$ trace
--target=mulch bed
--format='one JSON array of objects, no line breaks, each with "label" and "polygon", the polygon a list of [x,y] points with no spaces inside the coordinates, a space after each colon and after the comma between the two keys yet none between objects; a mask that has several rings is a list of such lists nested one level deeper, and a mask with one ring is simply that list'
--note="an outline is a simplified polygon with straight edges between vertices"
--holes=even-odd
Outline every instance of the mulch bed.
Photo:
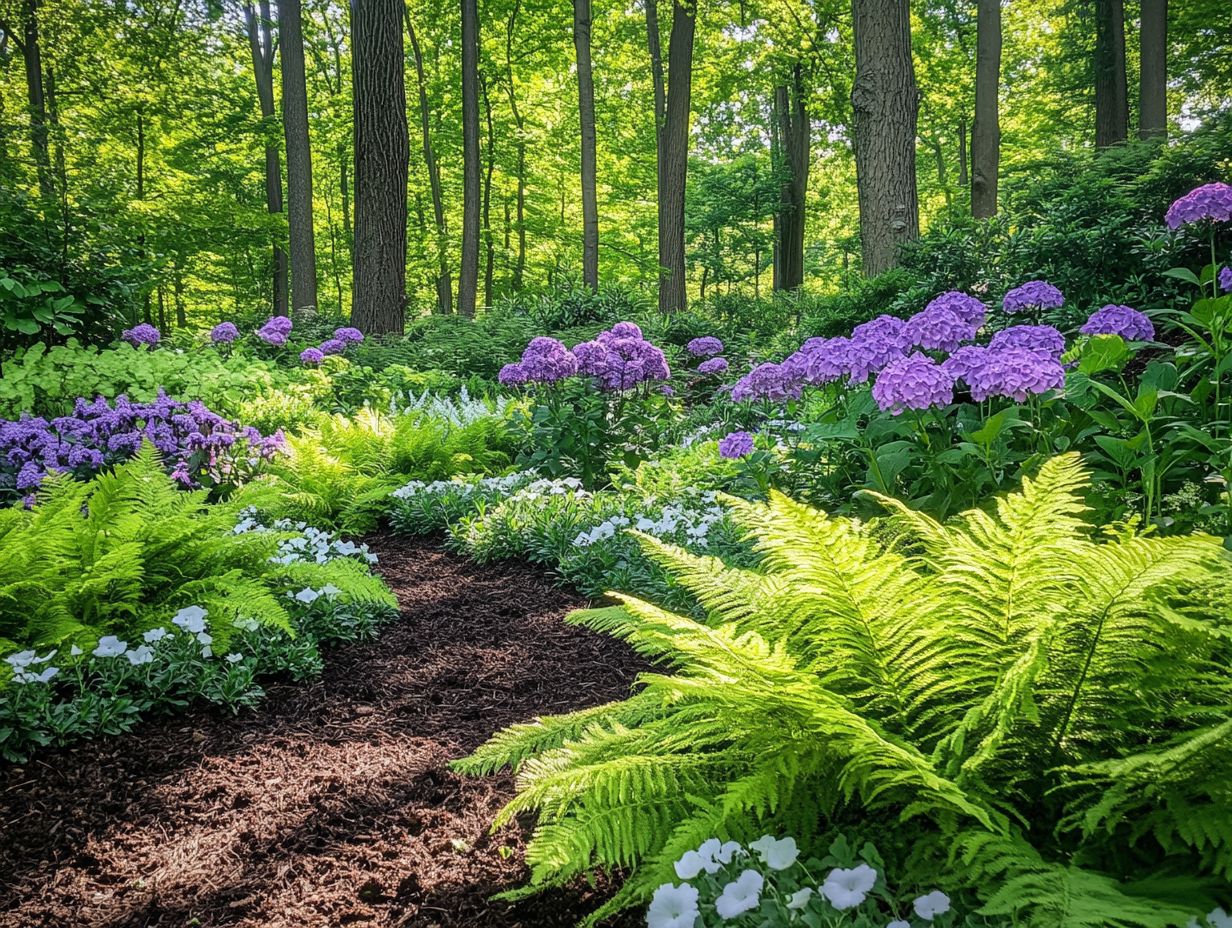
[{"label": "mulch bed", "polygon": [[320,679],[267,685],[268,697],[258,710],[233,717],[203,710],[146,724],[134,734],[49,753],[23,767],[0,767],[0,927],[5,928],[134,928],[138,926],[241,926],[245,928],[338,928],[342,926],[422,926],[426,928],[565,928],[595,908],[614,887],[582,884],[512,904],[490,901],[491,894],[522,883],[524,831],[514,826],[488,836],[492,816],[513,794],[511,777],[465,778],[446,768],[506,724],[622,698],[643,664],[625,645],[563,624],[562,615],[583,603],[537,570],[517,563],[480,567],[439,549],[433,542],[385,535],[370,539],[402,608],[402,619],[384,629],[379,642],[335,648]]}]

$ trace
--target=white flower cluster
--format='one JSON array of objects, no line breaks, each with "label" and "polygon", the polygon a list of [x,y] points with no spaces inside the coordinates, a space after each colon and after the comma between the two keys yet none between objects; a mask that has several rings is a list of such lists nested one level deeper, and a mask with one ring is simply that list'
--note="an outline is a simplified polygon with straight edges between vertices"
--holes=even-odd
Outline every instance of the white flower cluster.
[{"label": "white flower cluster", "polygon": [[413,391],[408,391],[407,398],[410,403],[399,410],[397,398],[391,400],[390,409],[391,414],[418,415],[444,421],[456,427],[463,427],[485,418],[504,417],[511,400],[509,396],[498,396],[492,399],[471,397],[464,384],[457,398],[439,397],[426,390],[417,398]]},{"label": "white flower cluster", "polygon": [[48,664],[58,653],[54,650],[41,657],[33,650],[27,650],[7,656],[5,660],[13,670],[14,680],[19,683],[47,683],[59,673],[59,668],[52,666],[47,666],[40,670],[34,669],[40,665]]},{"label": "white flower cluster", "polygon": [[[709,839],[696,850],[687,852],[673,865],[682,884],[664,883],[656,890],[647,912],[647,928],[693,928],[701,914],[698,889],[688,882],[704,872],[711,875],[733,862],[746,859],[773,871],[785,871],[798,862],[799,850],[793,837],[778,839],[766,834],[746,849],[737,843]],[[864,903],[878,880],[877,870],[862,863],[852,868],[834,868],[818,887],[805,886],[782,899],[787,909],[794,911],[806,908],[816,893],[820,894],[835,911],[847,911]],[[767,878],[758,870],[749,867],[724,885],[714,901],[714,912],[724,921],[734,919],[761,906]],[[945,893],[935,891],[912,900],[917,917],[929,922],[950,911],[950,899]],[[891,923],[886,928],[911,928],[908,922],[900,920]]]},{"label": "white flower cluster", "polygon": [[501,476],[467,480],[441,480],[430,482],[413,480],[392,493],[393,497],[404,500],[426,496],[432,498],[439,497],[452,492],[466,499],[477,494],[488,495],[503,495],[513,492],[531,481],[538,475],[535,470],[525,470]]},{"label": "white flower cluster", "polygon": [[553,497],[569,497],[577,499],[587,499],[592,495],[583,488],[580,480],[571,477],[560,479],[541,479],[535,480],[518,490],[509,497],[511,502],[521,502]]},{"label": "white flower cluster", "polygon": [[1206,915],[1205,919],[1201,924],[1197,918],[1191,919],[1188,928],[1228,928],[1232,928],[1232,915],[1230,915],[1222,908],[1217,908]]},{"label": "white flower cluster", "polygon": [[710,528],[726,516],[726,511],[714,503],[718,495],[712,491],[700,495],[705,507],[693,508],[681,503],[673,503],[665,506],[657,517],[644,514],[636,514],[631,517],[615,515],[586,531],[580,532],[573,541],[576,547],[588,547],[598,542],[612,539],[619,529],[630,527],[659,538],[664,538],[682,532],[684,542],[703,548],[707,547]]},{"label": "white flower cluster", "polygon": [[266,526],[257,519],[255,510],[250,508],[241,512],[241,520],[233,530],[235,534],[275,531],[285,532],[296,531],[299,536],[280,541],[278,554],[270,558],[271,563],[286,564],[307,561],[323,564],[337,557],[360,557],[371,565],[378,562],[377,554],[371,553],[367,544],[358,545],[351,541],[338,539],[333,533],[318,529],[303,522],[294,522],[288,519],[276,520],[272,526]]},{"label": "white flower cluster", "polygon": [[305,588],[295,593],[288,591],[285,596],[305,605],[310,605],[322,596],[331,600],[343,591],[332,584],[327,584],[319,590],[315,590],[311,588]]}]

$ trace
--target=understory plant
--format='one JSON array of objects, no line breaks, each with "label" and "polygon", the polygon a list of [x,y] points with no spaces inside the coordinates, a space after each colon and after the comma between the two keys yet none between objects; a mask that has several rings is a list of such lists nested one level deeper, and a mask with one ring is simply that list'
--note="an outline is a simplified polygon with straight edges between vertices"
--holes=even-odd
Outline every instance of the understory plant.
[{"label": "understory plant", "polygon": [[907,883],[976,894],[983,914],[1038,928],[1181,925],[1232,896],[1232,685],[1227,617],[1232,579],[1227,552],[1210,536],[1158,538],[1126,523],[1097,528],[1085,521],[1089,474],[1075,453],[1052,458],[1019,491],[943,524],[882,496],[889,518],[869,524],[829,515],[774,493],[767,504],[727,501],[761,557],[758,569],[739,568],[643,536],[643,550],[696,597],[707,618],[694,619],[624,595],[617,606],[576,613],[573,622],[620,637],[665,668],[642,676],[639,692],[624,701],[519,725],[498,734],[458,766],[472,774],[513,766],[519,790],[495,825],[535,812],[539,821],[527,852],[532,890],[562,883],[596,867],[626,868],[630,878],[591,921],[648,898],[684,853],[710,838],[746,842],[764,832],[798,835],[807,846],[816,835],[856,824],[877,829]]}]

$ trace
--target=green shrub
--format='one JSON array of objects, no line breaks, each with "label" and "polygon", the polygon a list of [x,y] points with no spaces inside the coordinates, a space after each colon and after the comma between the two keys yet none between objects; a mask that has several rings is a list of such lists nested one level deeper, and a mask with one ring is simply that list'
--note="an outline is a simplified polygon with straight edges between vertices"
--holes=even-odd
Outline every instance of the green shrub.
[{"label": "green shrub", "polygon": [[644,900],[683,854],[710,837],[745,841],[765,831],[809,836],[853,824],[878,828],[904,865],[907,881],[975,891],[984,901],[983,913],[1040,928],[1182,925],[1227,895],[1232,869],[1232,703],[1226,611],[1232,580],[1227,552],[1210,536],[1159,539],[1114,525],[1101,538],[1082,520],[1088,477],[1075,454],[1051,460],[1022,490],[944,526],[887,499],[900,540],[775,495],[768,504],[732,503],[761,555],[761,571],[744,570],[645,539],[646,552],[699,598],[710,618],[700,622],[625,596],[620,606],[578,613],[572,621],[617,635],[675,672],[646,674],[640,692],[623,702],[519,725],[499,734],[458,766],[473,773],[514,766],[519,790],[495,824],[535,811],[540,820],[527,853],[533,886],[556,885],[596,866],[627,868],[631,876],[601,914]]}]

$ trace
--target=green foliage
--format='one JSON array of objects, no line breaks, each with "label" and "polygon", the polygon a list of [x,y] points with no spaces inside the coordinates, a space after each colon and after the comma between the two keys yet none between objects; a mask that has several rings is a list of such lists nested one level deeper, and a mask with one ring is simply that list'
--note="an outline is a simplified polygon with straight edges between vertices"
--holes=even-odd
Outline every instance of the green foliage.
[{"label": "green foliage", "polygon": [[540,820],[527,854],[533,886],[555,885],[595,866],[632,868],[623,890],[594,917],[636,902],[672,873],[672,861],[710,836],[746,840],[764,831],[808,835],[831,826],[876,824],[906,860],[908,879],[981,894],[987,914],[1012,915],[1020,925],[1058,928],[1180,926],[1226,891],[1232,842],[1227,790],[1232,689],[1226,671],[1230,650],[1221,610],[1232,584],[1228,554],[1209,536],[1160,539],[1111,525],[1101,537],[1084,522],[1088,475],[1074,454],[1052,459],[1020,491],[944,525],[884,497],[893,532],[825,514],[775,494],[768,504],[732,502],[738,520],[752,535],[761,558],[759,570],[740,569],[644,538],[645,551],[696,596],[709,618],[698,621],[625,596],[619,606],[578,613],[573,621],[620,637],[673,672],[643,674],[640,692],[623,702],[516,726],[497,735],[459,766],[473,773],[514,766],[519,791],[496,822],[534,811]]}]

